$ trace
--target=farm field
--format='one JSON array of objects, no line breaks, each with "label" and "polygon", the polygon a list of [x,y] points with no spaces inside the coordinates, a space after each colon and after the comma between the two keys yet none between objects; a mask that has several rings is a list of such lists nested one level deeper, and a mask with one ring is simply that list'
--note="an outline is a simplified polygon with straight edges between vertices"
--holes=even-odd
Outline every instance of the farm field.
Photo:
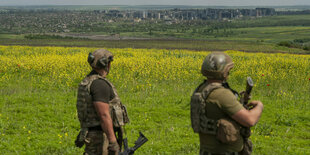
[{"label": "farm field", "polygon": [[251,52],[274,53],[280,52],[283,53],[308,54],[310,53],[309,50],[307,51],[301,49],[284,47],[285,46],[279,46],[272,43],[258,41],[244,40],[191,40],[165,39],[161,39],[129,40],[88,40],[72,39],[74,40],[66,39],[40,39],[36,40],[14,39],[0,39],[0,45],[11,45],[34,46],[55,46],[78,47],[94,47],[121,48],[125,48],[160,49],[185,49],[199,51],[203,50],[212,51],[219,51],[234,50]]},{"label": "farm field", "polygon": [[0,45],[17,45],[40,46],[66,46],[97,47],[120,48],[146,48],[169,49],[178,49],[201,50],[216,51],[235,50],[251,52],[276,53],[276,52],[289,53],[309,54],[310,51],[301,49],[284,47],[277,44],[283,41],[292,41],[296,39],[308,39],[310,34],[310,27],[294,26],[284,26],[280,27],[262,27],[242,28],[230,29],[230,31],[234,33],[225,37],[223,30],[219,30],[220,36],[214,38],[214,34],[210,35],[197,33],[190,33],[180,34],[173,32],[175,38],[164,38],[170,34],[163,34],[156,36],[159,38],[141,38],[133,39],[137,36],[147,37],[144,33],[126,34],[128,35],[132,35],[132,39],[123,39],[125,40],[114,38],[117,40],[101,40],[79,39],[52,39],[54,38],[46,39],[24,39],[25,35],[0,34]]},{"label": "farm field", "polygon": [[[152,23],[151,21],[147,21],[139,23],[123,22],[107,23],[106,27],[112,30],[107,32],[103,29],[94,29],[91,31],[73,31],[69,33],[64,33],[49,31],[36,31],[31,27],[24,27],[27,31],[23,33],[11,32],[5,29],[0,30],[0,45],[15,45],[38,46],[62,46],[96,47],[119,48],[135,48],[180,49],[185,49],[202,51],[219,51],[234,50],[251,52],[276,53],[287,53],[310,54],[310,42],[310,15],[279,15],[252,19],[248,18],[229,21],[194,21],[177,24],[165,24],[165,22]],[[292,46],[280,46],[279,43],[284,42],[293,42],[299,40],[298,44],[304,47]],[[31,38],[29,35],[36,36]]]},{"label": "farm field", "polygon": [[[0,46],[0,154],[82,154],[83,149],[79,149],[74,146],[74,141],[78,133],[79,127],[75,106],[78,84],[91,69],[87,63],[87,54],[98,48],[76,47],[58,47]],[[133,145],[141,130],[149,141],[136,152],[137,155],[150,154],[199,154],[199,144],[198,135],[193,133],[190,123],[190,108],[189,103],[191,94],[194,90],[205,78],[199,73],[202,61],[209,51],[176,50],[160,49],[108,48],[115,56],[108,78],[116,87],[123,103],[127,106],[131,123],[126,126],[127,136],[129,140],[129,147]],[[235,66],[231,73],[228,81],[232,87],[240,92],[245,89],[245,81],[247,76],[251,76],[255,84],[252,95],[253,100],[261,100],[264,104],[264,111],[259,123],[252,128],[253,134],[250,138],[254,144],[254,154],[310,154],[310,94],[310,55],[301,55],[274,53],[248,53],[237,51],[224,51],[233,58]]]}]

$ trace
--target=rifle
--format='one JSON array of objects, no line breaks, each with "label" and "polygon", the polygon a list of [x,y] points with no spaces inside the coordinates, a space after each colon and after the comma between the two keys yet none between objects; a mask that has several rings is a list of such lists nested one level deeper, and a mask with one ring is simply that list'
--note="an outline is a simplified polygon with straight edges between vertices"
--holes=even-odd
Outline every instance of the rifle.
[{"label": "rifle", "polygon": [[139,133],[140,135],[138,139],[136,140],[135,145],[134,147],[129,148],[128,145],[128,141],[126,137],[123,141],[124,145],[124,151],[119,153],[119,155],[133,155],[135,151],[139,148],[145,143],[149,140],[140,132]]},{"label": "rifle", "polygon": [[[244,140],[244,145],[243,149],[238,153],[241,154],[251,154],[253,148],[252,147],[252,143],[249,139],[249,138],[251,135],[251,129],[248,127],[243,127],[240,129],[240,133]],[[247,77],[246,86],[246,91],[242,92],[243,94],[240,100],[240,101],[247,110],[248,108],[248,110],[252,108],[247,105],[249,100],[250,100],[251,96],[251,92],[254,85],[254,84],[251,77]]]},{"label": "rifle", "polygon": [[247,77],[246,84],[246,91],[242,92],[243,95],[240,100],[243,105],[246,109],[249,109],[252,108],[247,106],[249,99],[250,101],[251,96],[251,92],[254,85],[253,81],[251,77]]},{"label": "rifle", "polygon": [[[242,95],[240,101],[246,109],[250,110],[253,107],[250,107],[247,105],[249,100],[250,100],[251,96],[251,92],[254,84],[252,79],[251,77],[247,77],[246,84],[246,90],[240,93]],[[243,127],[242,129],[241,127],[240,133],[243,137],[245,141],[247,141],[251,134],[251,131],[249,127]]]},{"label": "rifle", "polygon": [[117,142],[119,144],[120,148],[121,151],[122,148],[123,139],[124,129],[121,127],[114,127],[114,130]]}]

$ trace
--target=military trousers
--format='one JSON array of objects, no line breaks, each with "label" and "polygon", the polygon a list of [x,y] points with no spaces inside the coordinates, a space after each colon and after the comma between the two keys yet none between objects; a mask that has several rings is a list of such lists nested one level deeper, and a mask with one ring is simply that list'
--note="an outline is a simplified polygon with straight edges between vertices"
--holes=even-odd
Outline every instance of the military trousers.
[{"label": "military trousers", "polygon": [[106,135],[103,131],[99,130],[93,130],[89,131],[88,132],[85,141],[85,146],[84,155],[108,155],[108,145],[109,143]]}]

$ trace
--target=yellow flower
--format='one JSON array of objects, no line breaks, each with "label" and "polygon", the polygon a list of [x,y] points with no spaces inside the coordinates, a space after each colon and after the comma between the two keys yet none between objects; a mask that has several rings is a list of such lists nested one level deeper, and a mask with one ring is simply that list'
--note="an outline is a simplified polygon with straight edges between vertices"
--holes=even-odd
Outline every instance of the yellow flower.
[{"label": "yellow flower", "polygon": [[62,135],[58,134],[58,137],[61,138],[62,138]]},{"label": "yellow flower", "polygon": [[31,134],[31,131],[29,129],[28,133]]}]

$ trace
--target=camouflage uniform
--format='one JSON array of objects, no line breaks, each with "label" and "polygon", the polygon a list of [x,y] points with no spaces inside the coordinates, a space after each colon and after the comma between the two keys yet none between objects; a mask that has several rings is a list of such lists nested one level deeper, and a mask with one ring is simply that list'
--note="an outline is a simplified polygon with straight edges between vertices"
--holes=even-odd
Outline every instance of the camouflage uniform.
[{"label": "camouflage uniform", "polygon": [[[78,116],[80,123],[81,130],[77,139],[77,142],[81,142],[81,145],[85,144],[85,154],[90,155],[95,155],[108,154],[107,148],[109,143],[107,138],[101,127],[101,121],[99,116],[93,103],[93,96],[91,92],[91,87],[93,82],[100,80],[108,85],[108,89],[112,89],[113,98],[108,100],[110,114],[112,121],[114,130],[121,128],[129,121],[127,113],[125,106],[121,102],[116,90],[113,84],[103,77],[98,74],[93,74],[85,77],[79,85],[77,100],[77,108]],[[90,53],[88,61],[93,68],[102,68],[107,66],[108,61],[112,55],[109,51],[103,50],[97,50],[92,54]]]},{"label": "camouflage uniform", "polygon": [[243,107],[238,100],[238,93],[230,88],[225,81],[228,77],[229,71],[233,67],[233,63],[230,57],[223,53],[210,53],[205,59],[202,65],[201,73],[210,80],[220,80],[225,82],[223,83],[214,82],[210,83],[206,80],[196,89],[191,98],[191,122],[195,133],[199,133],[200,143],[200,155],[223,154],[238,154],[243,148],[243,139],[240,133],[241,125],[232,119],[231,116],[242,109]]},{"label": "camouflage uniform", "polygon": [[87,155],[107,155],[108,153],[107,148],[109,143],[106,136],[101,129],[101,132],[99,129],[98,131],[94,130],[93,131],[89,131],[85,140],[85,145],[84,154]]}]

